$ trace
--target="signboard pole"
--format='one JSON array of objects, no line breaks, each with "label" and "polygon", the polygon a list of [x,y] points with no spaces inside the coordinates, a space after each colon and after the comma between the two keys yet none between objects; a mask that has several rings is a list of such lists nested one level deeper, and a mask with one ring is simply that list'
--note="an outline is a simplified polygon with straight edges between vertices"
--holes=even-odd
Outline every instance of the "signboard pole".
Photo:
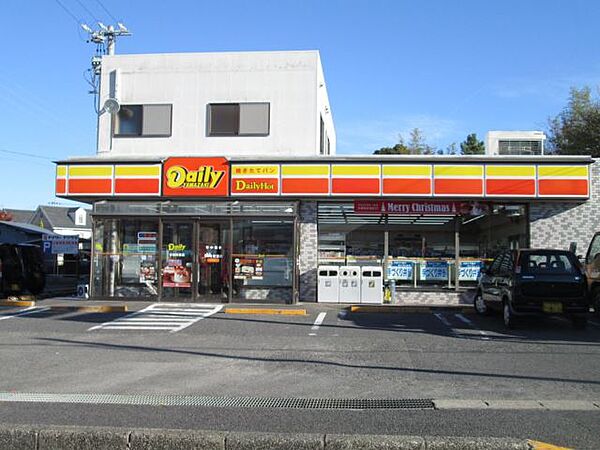
[{"label": "signboard pole", "polygon": [[383,267],[384,283],[388,281],[388,274],[387,272],[388,268],[389,246],[389,232],[385,230],[384,235],[384,252]]},{"label": "signboard pole", "polygon": [[459,290],[460,266],[460,226],[461,216],[456,216],[455,219],[455,291]]}]

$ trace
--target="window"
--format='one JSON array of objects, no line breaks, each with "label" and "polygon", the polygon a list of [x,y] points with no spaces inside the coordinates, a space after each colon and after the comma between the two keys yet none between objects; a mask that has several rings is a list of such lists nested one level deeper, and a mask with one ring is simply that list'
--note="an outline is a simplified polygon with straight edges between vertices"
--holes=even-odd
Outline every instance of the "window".
[{"label": "window", "polygon": [[499,155],[541,155],[541,141],[532,141],[510,140],[501,140],[498,142],[499,148]]},{"label": "window", "polygon": [[123,105],[119,111],[115,118],[114,129],[113,135],[116,137],[166,137],[171,136],[172,110],[172,105],[169,104],[165,105],[152,104],[154,105]]},{"label": "window", "polygon": [[208,104],[208,136],[264,136],[269,134],[270,130],[270,103],[232,103],[228,104]]},{"label": "window", "polygon": [[538,253],[523,253],[521,257],[521,264],[523,273],[534,274],[558,273],[563,274],[578,274],[576,264],[570,258],[568,254],[555,252],[556,253],[544,252]]},{"label": "window", "polygon": [[324,122],[322,116],[320,116],[320,146],[319,151],[321,155],[325,154],[325,147],[324,149],[325,141],[325,131]]}]

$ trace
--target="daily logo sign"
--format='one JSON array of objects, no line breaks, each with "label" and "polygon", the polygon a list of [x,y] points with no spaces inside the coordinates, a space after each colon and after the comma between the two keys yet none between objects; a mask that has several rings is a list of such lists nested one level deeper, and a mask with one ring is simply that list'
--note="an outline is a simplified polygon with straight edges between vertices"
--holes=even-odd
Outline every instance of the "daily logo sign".
[{"label": "daily logo sign", "polygon": [[163,195],[168,196],[188,196],[195,197],[218,196],[228,196],[229,174],[229,168],[228,161],[224,158],[204,158],[182,157],[174,157],[168,159],[163,166]]}]

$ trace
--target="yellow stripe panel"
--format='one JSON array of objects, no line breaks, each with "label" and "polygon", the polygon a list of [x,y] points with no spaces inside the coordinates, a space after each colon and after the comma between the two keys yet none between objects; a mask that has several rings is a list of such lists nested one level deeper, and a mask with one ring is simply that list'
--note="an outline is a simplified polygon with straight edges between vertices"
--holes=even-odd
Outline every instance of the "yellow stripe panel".
[{"label": "yellow stripe panel", "polygon": [[379,165],[332,165],[332,174],[335,176],[380,176],[380,169],[381,169]]},{"label": "yellow stripe panel", "polygon": [[426,176],[430,177],[432,173],[432,167],[428,165],[383,165],[383,176],[404,176],[408,177],[415,176]]},{"label": "yellow stripe panel", "polygon": [[328,176],[330,171],[328,165],[282,165],[282,175],[285,176]]},{"label": "yellow stripe panel", "polygon": [[161,175],[161,167],[157,165],[116,165],[115,168],[115,174],[117,177],[124,176],[140,176],[157,177]]},{"label": "yellow stripe panel", "polygon": [[246,177],[251,176],[257,177],[264,176],[270,176],[279,175],[279,165],[250,165],[236,164],[231,166],[231,172],[232,176],[242,176]]},{"label": "yellow stripe panel", "polygon": [[540,177],[588,177],[588,166],[556,166],[552,165],[544,166],[540,165],[538,168],[538,173]]},{"label": "yellow stripe panel", "polygon": [[67,166],[60,166],[60,165],[56,167],[56,177],[66,177],[67,173]]},{"label": "yellow stripe panel", "polygon": [[69,177],[75,176],[80,177],[111,177],[113,168],[112,166],[69,166]]},{"label": "yellow stripe panel", "polygon": [[434,165],[434,175],[437,177],[456,177],[458,178],[468,176],[479,177],[483,177],[483,166],[450,165]]},{"label": "yellow stripe panel", "polygon": [[518,166],[500,165],[496,166],[492,165],[486,165],[486,175],[492,177],[508,177],[506,178],[515,177],[535,177],[535,166]]}]

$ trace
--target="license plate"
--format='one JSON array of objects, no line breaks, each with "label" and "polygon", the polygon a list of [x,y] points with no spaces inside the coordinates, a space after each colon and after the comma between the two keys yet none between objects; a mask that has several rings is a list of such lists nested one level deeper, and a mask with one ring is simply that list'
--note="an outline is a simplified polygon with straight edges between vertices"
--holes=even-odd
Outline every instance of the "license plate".
[{"label": "license plate", "polygon": [[563,307],[562,303],[558,302],[544,302],[543,305],[543,312],[548,313],[562,313],[563,311]]}]

